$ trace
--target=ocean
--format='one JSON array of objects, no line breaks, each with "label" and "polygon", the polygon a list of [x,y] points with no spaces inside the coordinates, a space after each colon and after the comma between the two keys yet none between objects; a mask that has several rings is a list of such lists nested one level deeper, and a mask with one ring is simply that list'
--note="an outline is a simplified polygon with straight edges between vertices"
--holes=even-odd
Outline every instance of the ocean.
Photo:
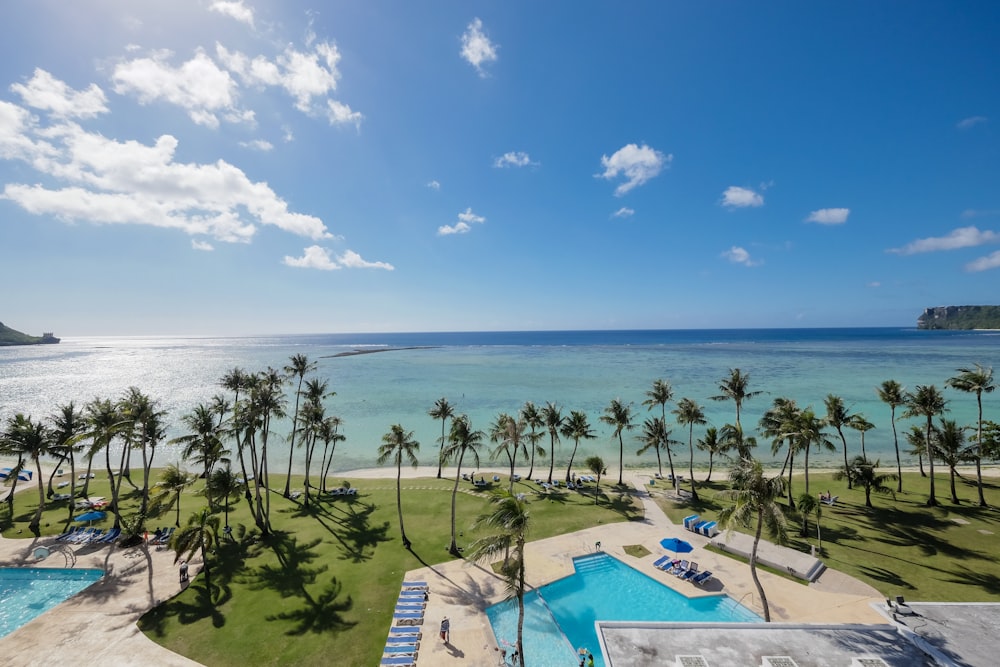
[{"label": "ocean", "polygon": [[[529,399],[541,407],[550,400],[564,409],[585,411],[598,438],[580,443],[577,462],[594,453],[603,456],[611,473],[618,466],[618,441],[599,417],[612,398],[633,404],[637,429],[625,434],[625,467],[655,466],[655,453],[637,457],[642,421],[660,413],[642,405],[655,379],[670,381],[677,399],[689,397],[703,406],[710,426],[734,422],[734,403],[709,400],[732,367],[750,375],[750,390],[763,392],[744,403],[741,421],[748,434],[776,397],[788,397],[823,414],[823,399],[829,392],[840,395],[851,413],[861,413],[877,427],[865,435],[867,453],[885,466],[895,465],[889,407],[878,400],[875,387],[892,378],[908,389],[932,383],[945,391],[950,418],[971,426],[976,420],[976,398],[944,387],[958,368],[978,363],[991,367],[1000,356],[1000,332],[923,331],[910,328],[846,328],[838,329],[486,332],[331,334],[246,337],[67,337],[58,345],[0,348],[0,419],[21,412],[40,419],[55,413],[58,406],[73,400],[80,406],[96,397],[119,398],[133,385],[157,401],[168,414],[171,438],[182,434],[180,416],[223,390],[218,383],[226,372],[237,366],[248,372],[284,367],[293,354],[305,354],[337,394],[326,401],[328,414],[340,415],[347,440],[338,446],[334,468],[341,471],[374,466],[382,435],[398,422],[421,443],[420,464],[434,465],[442,423],[427,414],[441,396],[485,432],[499,412],[515,413]],[[810,455],[810,465],[831,467],[843,464],[838,436],[830,433],[838,452]],[[687,466],[687,428],[672,426],[676,457]],[[1000,392],[984,396],[984,418],[1000,421]],[[282,438],[272,439],[273,470],[283,470],[288,453]],[[178,461],[177,447],[165,445],[157,453],[157,465]],[[757,457],[771,463],[770,442],[758,435]],[[860,453],[860,435],[847,429],[850,456]],[[555,459],[565,465],[573,442],[562,441]],[[909,425],[923,422],[900,419],[901,450],[909,449],[901,435]],[[277,422],[274,432],[285,437],[291,424]],[[707,467],[707,457],[696,451],[696,466]],[[292,410],[294,386],[288,385],[288,410]],[[694,438],[702,437],[705,427],[695,427]],[[904,455],[904,464],[915,464],[915,458]],[[484,469],[490,445],[483,449]]]}]

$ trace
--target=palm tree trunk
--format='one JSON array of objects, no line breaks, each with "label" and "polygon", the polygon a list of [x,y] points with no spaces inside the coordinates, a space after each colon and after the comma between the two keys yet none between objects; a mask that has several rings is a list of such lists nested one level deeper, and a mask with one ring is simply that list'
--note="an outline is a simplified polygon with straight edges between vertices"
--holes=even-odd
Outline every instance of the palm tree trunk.
[{"label": "palm tree trunk", "polygon": [[441,439],[439,447],[438,468],[436,477],[439,479],[442,477],[443,457],[444,450],[443,449],[445,441],[445,436],[446,418],[442,417],[442,430]]},{"label": "palm tree trunk", "polygon": [[401,535],[403,547],[410,550],[411,544],[405,533],[401,501],[401,458],[397,460],[397,507],[400,525]]},{"label": "palm tree trunk", "polygon": [[69,458],[71,470],[70,485],[71,486],[70,501],[68,504],[68,521],[71,521],[73,515],[76,496],[75,490],[76,486],[75,459],[71,448]]},{"label": "palm tree trunk", "polygon": [[459,453],[455,481],[452,494],[451,505],[451,542],[449,548],[449,552],[456,557],[460,555],[458,550],[456,538],[456,500],[461,472],[461,468],[464,456],[464,448]]},{"label": "palm tree trunk", "polygon": [[794,459],[794,451],[790,442],[788,458],[788,481],[787,488],[789,509],[793,511],[795,510],[795,506],[792,488],[792,482]]},{"label": "palm tree trunk", "polygon": [[897,493],[901,493],[903,491],[902,482],[902,474],[901,463],[895,417],[895,404],[891,408],[891,418],[894,440],[894,444],[897,467]]},{"label": "palm tree trunk", "polygon": [[34,455],[33,461],[38,473],[36,477],[39,495],[39,502],[33,519],[29,524],[29,528],[36,536],[39,536],[39,529],[41,516],[44,508],[45,498],[45,485],[43,481],[42,470],[40,464],[40,458]]},{"label": "palm tree trunk", "polygon": [[[50,498],[54,495],[53,480],[61,463],[67,459],[67,455],[60,455],[60,456],[53,467],[48,479],[46,497]],[[39,474],[41,474],[41,470],[39,468]]]},{"label": "palm tree trunk", "polygon": [[931,441],[932,419],[929,415],[927,418],[927,425],[925,437],[925,446],[928,456],[930,483],[929,488],[930,490],[929,497],[926,503],[927,506],[935,506],[938,504],[935,493],[935,476],[934,465],[933,446]]},{"label": "palm tree trunk", "polygon": [[693,473],[693,421],[689,425],[689,474],[691,485],[692,498],[694,501],[698,501],[698,495],[696,489],[695,481]]},{"label": "palm tree trunk", "polygon": [[753,581],[755,585],[762,604],[764,615],[764,621],[770,623],[770,615],[768,602],[762,585],[759,579],[756,568],[758,548],[761,537],[763,525],[763,512],[759,509],[758,514],[757,523],[750,561],[750,568]]},{"label": "palm tree trunk", "polygon": [[623,485],[623,440],[621,435],[621,431],[619,429],[618,436],[620,447],[620,455],[619,476],[619,480],[618,485],[621,486]]},{"label": "palm tree trunk", "polygon": [[285,487],[283,493],[283,497],[288,498],[290,495],[290,483],[293,461],[295,445],[295,438],[298,428],[298,420],[299,402],[301,394],[301,388],[304,376],[300,373],[296,397],[293,416],[288,467]]},{"label": "palm tree trunk", "polygon": [[527,664],[524,657],[523,630],[525,612],[524,607],[525,574],[524,553],[524,540],[522,536],[518,536],[518,556],[519,560],[518,589],[517,595],[518,599],[518,607],[517,650],[521,666]]},{"label": "palm tree trunk", "polygon": [[[849,470],[849,466],[847,448],[846,438],[843,434],[842,430],[838,425],[837,430],[839,435],[842,441],[843,447],[844,465],[844,469],[845,473]],[[848,487],[849,491],[852,487],[852,479],[850,475],[847,475]]]},{"label": "palm tree trunk", "polygon": [[986,507],[987,505],[984,495],[981,468],[981,462],[983,455],[982,432],[982,409],[981,392],[977,392],[978,415],[977,440],[976,472],[977,478],[977,486],[979,502],[979,507]]},{"label": "palm tree trunk", "polygon": [[550,435],[550,449],[549,453],[550,461],[550,465],[547,483],[552,484],[552,479],[554,466],[555,452],[555,444],[554,437]]},{"label": "palm tree trunk", "polygon": [[949,466],[950,470],[950,487],[952,499],[952,503],[958,504],[960,501],[957,496],[956,489],[956,481],[955,483],[956,472],[954,466]]},{"label": "palm tree trunk", "polygon": [[566,481],[568,485],[571,481],[571,470],[574,458],[577,451],[578,447],[579,438],[574,438],[574,447],[570,457],[566,475]]},{"label": "palm tree trunk", "polygon": [[810,447],[807,445],[804,452],[804,469],[805,491],[807,493],[809,493],[809,457]]},{"label": "palm tree trunk", "polygon": [[710,482],[714,465],[714,453],[710,452],[710,465],[708,475],[706,481],[706,482]]}]

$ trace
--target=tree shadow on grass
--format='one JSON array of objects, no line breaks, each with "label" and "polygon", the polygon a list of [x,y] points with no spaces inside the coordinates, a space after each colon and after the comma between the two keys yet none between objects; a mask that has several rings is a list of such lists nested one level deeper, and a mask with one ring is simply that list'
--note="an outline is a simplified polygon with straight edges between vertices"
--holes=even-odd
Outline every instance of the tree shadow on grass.
[{"label": "tree shadow on grass", "polygon": [[376,508],[374,504],[362,502],[354,498],[330,498],[328,502],[314,502],[307,506],[297,503],[282,512],[291,514],[297,518],[311,518],[327,530],[343,553],[342,559],[357,563],[371,560],[377,544],[392,540],[387,536],[390,525],[388,521],[379,526],[371,526],[370,519]]},{"label": "tree shadow on grass", "polygon": [[231,594],[227,589],[219,589],[214,581],[211,592],[206,588],[203,577],[193,582],[183,594],[154,608],[142,616],[137,624],[141,631],[160,637],[165,636],[167,619],[176,618],[180,624],[185,625],[199,622],[207,618],[211,620],[213,627],[220,628],[226,624],[225,616],[217,606],[229,601]]},{"label": "tree shadow on grass", "polygon": [[614,497],[609,497],[609,502],[603,506],[619,514],[629,521],[640,521],[644,519],[644,513],[641,505],[636,503],[631,493],[624,493]]}]

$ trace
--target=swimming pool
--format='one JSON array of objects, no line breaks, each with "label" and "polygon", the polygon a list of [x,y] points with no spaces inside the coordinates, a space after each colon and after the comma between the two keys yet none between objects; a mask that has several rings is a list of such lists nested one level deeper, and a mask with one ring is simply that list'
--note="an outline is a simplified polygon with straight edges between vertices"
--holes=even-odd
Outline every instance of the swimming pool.
[{"label": "swimming pool", "polygon": [[104,574],[103,570],[95,569],[17,568],[0,568],[0,639],[99,580]]},{"label": "swimming pool", "polygon": [[[688,598],[605,553],[574,558],[575,573],[525,595],[524,642],[529,665],[573,665],[578,663],[577,648],[587,648],[595,657],[595,665],[604,665],[594,625],[598,621],[753,622],[761,621],[760,617],[725,595]],[[488,608],[487,614],[500,646],[516,644],[518,612],[515,600],[508,600]]]}]

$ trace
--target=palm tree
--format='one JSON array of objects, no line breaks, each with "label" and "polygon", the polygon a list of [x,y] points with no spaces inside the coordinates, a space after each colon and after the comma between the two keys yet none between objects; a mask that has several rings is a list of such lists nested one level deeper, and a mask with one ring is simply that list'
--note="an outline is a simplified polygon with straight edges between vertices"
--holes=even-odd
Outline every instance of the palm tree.
[{"label": "palm tree", "polygon": [[694,400],[687,398],[682,398],[673,412],[679,425],[684,424],[689,425],[689,474],[691,485],[692,499],[697,502],[698,498],[693,471],[693,458],[694,452],[693,429],[693,425],[705,425],[706,421],[703,409]]},{"label": "palm tree", "polygon": [[472,545],[471,556],[474,561],[489,563],[496,560],[502,552],[506,554],[513,546],[513,558],[506,558],[501,570],[501,575],[506,582],[509,596],[516,598],[518,607],[518,623],[516,649],[523,665],[528,664],[524,651],[523,637],[525,576],[525,543],[531,524],[531,517],[527,507],[528,502],[524,494],[515,495],[506,490],[494,491],[490,502],[494,508],[492,512],[479,516],[473,525],[477,528],[494,529],[494,533],[481,537]]},{"label": "palm tree", "polygon": [[533,479],[533,471],[535,455],[544,456],[546,452],[538,443],[544,435],[543,433],[538,430],[544,426],[544,422],[538,409],[532,402],[528,401],[521,407],[520,414],[529,429],[528,440],[528,446],[530,449],[530,465],[527,479]]},{"label": "palm tree", "polygon": [[818,544],[817,548],[820,553],[822,552],[822,545],[820,521],[822,514],[822,504],[814,495],[804,491],[798,498],[798,510],[802,518],[802,529],[800,534],[803,538],[808,536],[808,519],[811,514],[815,514],[816,518],[816,523]]},{"label": "palm tree", "polygon": [[428,413],[433,419],[440,419],[442,424],[441,429],[441,435],[439,443],[439,450],[437,478],[441,479],[442,475],[443,456],[446,440],[445,432],[448,419],[453,418],[455,414],[454,407],[448,402],[447,398],[443,397],[435,401],[434,405]]},{"label": "palm tree", "polygon": [[605,413],[600,417],[601,421],[613,427],[614,429],[614,436],[618,438],[620,446],[619,486],[623,485],[623,446],[622,431],[628,430],[629,431],[634,428],[631,404],[625,404],[616,398],[605,408]]},{"label": "palm tree", "polygon": [[171,547],[175,552],[175,564],[183,557],[190,560],[196,552],[200,552],[203,564],[203,571],[205,575],[205,588],[211,599],[211,587],[208,555],[218,541],[219,520],[217,516],[211,515],[207,507],[190,516],[185,527],[177,531],[171,539]]},{"label": "palm tree", "polygon": [[324,443],[324,447],[321,466],[322,476],[320,486],[320,491],[323,492],[327,491],[326,485],[336,448],[338,442],[345,441],[347,437],[339,432],[339,427],[343,424],[343,420],[337,416],[331,416],[324,419],[319,428],[318,436]]},{"label": "palm tree", "polygon": [[[182,421],[191,433],[172,439],[169,443],[185,445],[181,456],[185,459],[192,459],[195,464],[201,465],[203,469],[202,476],[206,481],[210,478],[213,468],[218,462],[226,460],[225,457],[228,452],[221,438],[219,426],[215,418],[215,413],[210,406],[200,403],[191,412],[182,416]],[[210,491],[206,485],[209,507],[212,500]]]},{"label": "palm tree", "polygon": [[[81,441],[87,428],[83,412],[77,409],[74,402],[70,402],[58,407],[58,412],[48,419],[52,430],[52,441],[50,447],[50,453],[55,453],[60,457],[60,461],[68,460],[70,464],[70,495],[74,500],[76,496],[76,474],[75,469],[76,455],[82,451]],[[52,486],[52,479],[50,475],[47,496],[51,497],[54,493]],[[68,503],[68,510],[71,519],[74,508],[74,503]],[[58,468],[59,462],[53,468],[53,474]]]},{"label": "palm tree", "polygon": [[311,378],[306,381],[304,390],[305,402],[300,411],[298,429],[302,431],[305,439],[304,505],[308,506],[310,502],[311,475],[311,468],[317,442],[327,432],[324,424],[327,418],[324,400],[333,397],[337,393],[328,391],[329,381],[316,378]]},{"label": "palm tree", "polygon": [[718,522],[727,531],[737,526],[747,528],[754,526],[755,533],[749,563],[752,577],[762,604],[765,622],[770,622],[770,613],[767,598],[757,573],[757,552],[762,533],[765,526],[774,541],[779,544],[785,542],[787,531],[785,518],[777,501],[784,493],[784,479],[780,475],[772,478],[766,477],[761,463],[754,459],[742,459],[732,470],[730,476],[732,488],[721,492],[721,496],[732,500],[733,504],[722,509],[719,514]]},{"label": "palm tree", "polygon": [[736,409],[736,426],[742,431],[740,420],[741,409],[743,402],[760,394],[760,391],[749,391],[749,373],[743,374],[739,368],[730,369],[730,375],[720,381],[718,387],[721,394],[711,397],[711,400],[722,401],[730,400],[734,401]]},{"label": "palm tree", "polygon": [[[894,439],[894,443],[897,466],[897,492],[902,492],[902,472],[898,438],[895,414],[897,408],[905,404],[905,392],[903,387],[897,381],[889,379],[885,381],[876,389],[880,400],[890,406],[891,412],[891,421]],[[922,460],[921,462],[921,473],[922,471]]]},{"label": "palm tree", "polygon": [[594,439],[596,436],[589,423],[587,416],[584,412],[573,410],[565,421],[561,430],[562,436],[573,439],[574,443],[574,447],[567,467],[566,480],[567,484],[571,482],[571,471],[574,459],[581,439]]},{"label": "palm tree", "polygon": [[214,470],[206,482],[206,490],[211,498],[220,499],[224,502],[225,526],[228,534],[229,522],[230,499],[238,496],[242,491],[244,484],[238,475],[233,472],[228,461],[225,466]]},{"label": "palm tree", "polygon": [[792,493],[792,481],[795,454],[802,449],[802,440],[798,435],[801,424],[799,422],[802,412],[794,400],[784,397],[779,397],[774,399],[772,407],[766,411],[759,421],[759,429],[762,435],[772,438],[771,454],[776,456],[781,450],[783,445],[787,440],[788,446],[781,474],[788,470],[788,481],[786,486],[788,497],[789,510],[795,511],[795,505]]},{"label": "palm tree", "polygon": [[194,482],[195,478],[175,464],[169,464],[163,470],[160,481],[155,485],[161,490],[154,499],[154,507],[164,504],[175,505],[176,513],[175,525],[180,528],[180,500],[182,492]]},{"label": "palm tree", "polygon": [[865,442],[865,433],[870,430],[871,430],[877,427],[865,418],[862,414],[853,414],[846,426],[860,433],[861,453],[861,457],[866,457]]},{"label": "palm tree", "polygon": [[527,449],[524,443],[525,436],[524,432],[526,425],[523,418],[515,418],[505,413],[500,413],[491,427],[490,440],[499,444],[490,454],[490,458],[494,460],[502,455],[507,455],[509,466],[509,490],[513,493],[514,473],[517,457],[519,453],[527,456]]},{"label": "palm tree", "polygon": [[[649,411],[658,405],[661,409],[661,419],[663,423],[665,432],[670,433],[666,430],[665,409],[665,404],[673,399],[673,389],[669,381],[661,379],[657,379],[650,390],[646,392],[647,399],[643,403]],[[675,479],[675,474],[670,447],[664,442],[668,457],[668,461],[670,469],[670,479]],[[662,477],[662,467],[660,464],[659,469],[660,474]],[[659,464],[659,449],[657,449],[658,462]]]},{"label": "palm tree", "polygon": [[727,451],[736,450],[736,459],[752,458],[751,450],[756,447],[756,440],[753,436],[745,437],[741,425],[725,424],[719,430],[719,438],[723,448]]},{"label": "palm tree", "polygon": [[456,538],[456,500],[462,465],[466,453],[470,453],[474,458],[475,466],[479,466],[479,458],[478,449],[481,445],[484,435],[481,430],[473,430],[468,416],[463,414],[452,419],[448,446],[443,453],[444,459],[450,459],[457,456],[457,467],[451,502],[451,542],[449,548],[449,552],[456,557],[460,555]]},{"label": "palm tree", "polygon": [[698,449],[709,454],[709,471],[705,482],[710,484],[714,466],[714,460],[716,456],[728,458],[728,443],[723,442],[716,427],[708,427],[703,438],[699,439],[697,443]]},{"label": "palm tree", "polygon": [[597,482],[595,490],[595,505],[596,505],[600,496],[600,484],[602,475],[606,474],[607,471],[605,463],[601,457],[596,455],[588,457],[585,461],[585,464],[588,470],[597,476]]},{"label": "palm tree", "polygon": [[931,443],[935,452],[949,468],[951,499],[954,504],[960,503],[956,490],[956,468],[963,462],[973,458],[975,453],[966,448],[965,429],[958,426],[955,420],[940,419],[940,426],[934,429]]},{"label": "palm tree", "polygon": [[401,501],[401,467],[404,457],[414,468],[419,464],[415,454],[419,449],[419,442],[413,439],[413,431],[406,431],[399,423],[391,426],[389,432],[383,435],[382,439],[383,445],[379,447],[377,462],[381,466],[392,458],[397,468],[397,507],[403,546],[407,549],[411,549],[411,543],[405,533]]},{"label": "palm tree", "polygon": [[996,387],[993,381],[993,367],[984,367],[977,363],[974,368],[958,368],[958,375],[947,380],[947,384],[953,388],[966,393],[975,393],[977,400],[978,411],[977,430],[977,453],[975,458],[979,504],[982,508],[987,505],[984,495],[981,468],[981,463],[983,456],[983,426],[982,393],[992,393]]},{"label": "palm tree", "polygon": [[305,354],[296,354],[290,357],[290,363],[284,367],[284,371],[289,377],[298,379],[292,421],[292,430],[290,436],[289,457],[285,488],[282,495],[286,498],[290,497],[290,485],[297,428],[299,420],[299,403],[302,392],[302,387],[305,375],[316,370],[318,364],[309,361]]},{"label": "palm tree", "polygon": [[[45,501],[45,487],[40,462],[41,457],[47,454],[51,440],[51,436],[44,422],[34,422],[31,417],[20,413],[7,419],[6,428],[0,436],[0,451],[8,455],[17,456],[19,462],[26,458],[34,464],[39,496],[37,509],[34,516],[29,524],[29,528],[36,536],[40,535],[40,521]],[[18,470],[10,472],[15,479],[22,466],[18,465]],[[9,495],[13,496],[13,489]]]},{"label": "palm tree", "polygon": [[[669,433],[666,429],[664,420],[659,417],[652,417],[645,420],[643,424],[642,431],[639,439],[643,446],[637,450],[637,456],[641,456],[651,449],[655,451],[657,457],[658,471],[660,477],[662,477],[662,465],[660,452],[661,448],[670,451],[669,442]],[[673,472],[671,472],[671,477],[673,480]]]},{"label": "palm tree", "polygon": [[565,420],[562,414],[560,407],[552,402],[548,402],[545,407],[541,410],[540,415],[543,421],[544,425],[550,436],[550,446],[549,451],[550,465],[547,483],[551,484],[553,475],[555,456],[556,458],[556,446],[560,440],[559,436]]},{"label": "palm tree", "polygon": [[[828,394],[824,401],[826,412],[826,423],[832,427],[835,428],[842,442],[843,447],[844,469],[849,468],[847,446],[846,439],[842,429],[850,423],[852,416],[848,411],[841,397],[833,394]],[[848,489],[852,488],[852,478],[847,476]]]},{"label": "palm tree", "polygon": [[836,450],[834,443],[829,440],[824,430],[825,420],[817,416],[810,406],[799,413],[797,420],[797,431],[794,436],[798,443],[796,449],[804,452],[804,460],[803,464],[805,484],[805,493],[809,494],[809,454],[814,445],[818,451],[824,450],[831,452]]},{"label": "palm tree", "polygon": [[855,484],[865,489],[866,507],[873,508],[871,497],[872,492],[889,495],[895,498],[895,491],[885,483],[895,481],[896,475],[892,473],[879,474],[875,472],[881,463],[877,460],[873,463],[863,456],[855,456],[848,468],[834,473],[834,479],[852,478]]},{"label": "palm tree", "polygon": [[906,410],[903,416],[907,418],[922,417],[926,419],[926,425],[924,439],[929,467],[930,486],[928,499],[926,503],[929,507],[938,505],[935,493],[934,456],[931,437],[933,426],[933,418],[945,412],[947,402],[939,390],[933,385],[917,385],[915,392],[907,393]]},{"label": "palm tree", "polygon": [[907,441],[910,446],[909,454],[914,455],[918,457],[919,470],[922,477],[927,477],[923,464],[924,457],[927,451],[926,434],[921,426],[911,425],[905,436]]}]

